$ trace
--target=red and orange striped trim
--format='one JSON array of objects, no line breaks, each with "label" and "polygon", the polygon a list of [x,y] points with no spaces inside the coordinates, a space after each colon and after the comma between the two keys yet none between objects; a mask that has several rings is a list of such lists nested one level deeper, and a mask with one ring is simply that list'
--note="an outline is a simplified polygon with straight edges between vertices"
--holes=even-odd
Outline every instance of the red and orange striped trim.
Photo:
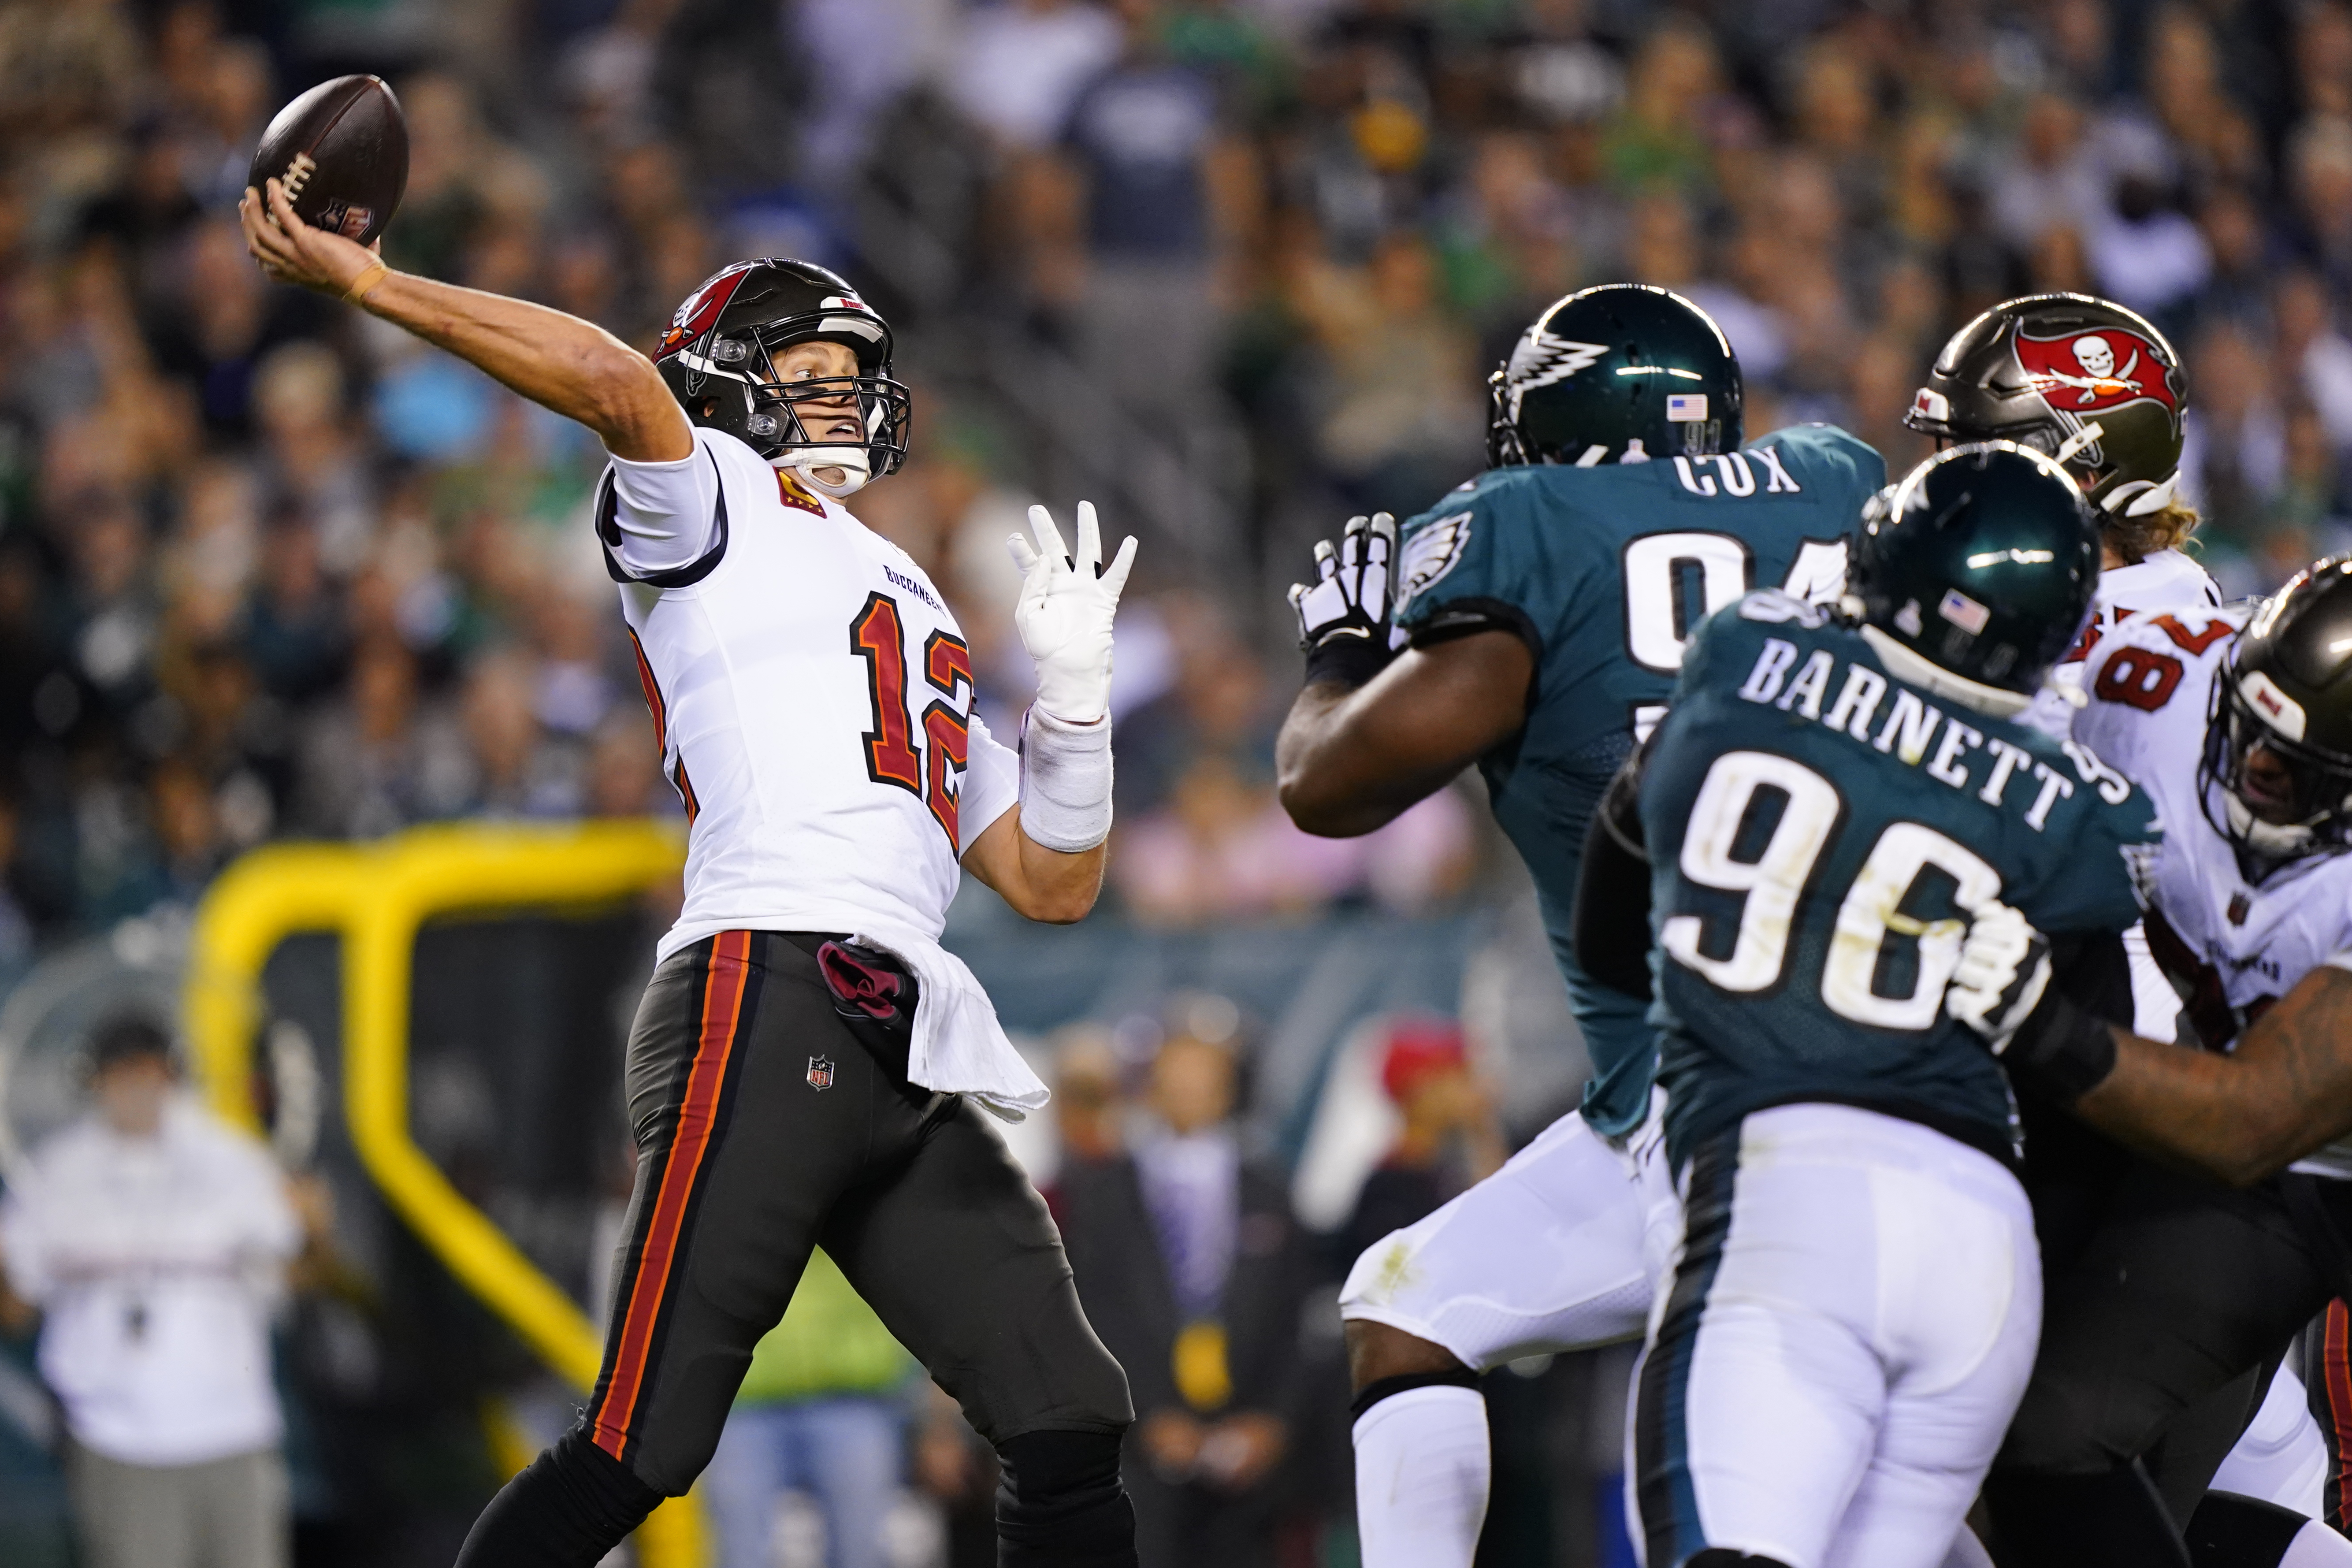
[{"label": "red and orange striped trim", "polygon": [[608,1348],[609,1368],[591,1417],[593,1441],[614,1458],[625,1461],[633,1426],[644,1392],[670,1281],[684,1255],[684,1232],[700,1177],[715,1140],[729,1068],[744,1023],[744,1005],[751,976],[751,931],[730,930],[714,937],[701,1000],[698,1036],[686,1086],[621,1312]]}]

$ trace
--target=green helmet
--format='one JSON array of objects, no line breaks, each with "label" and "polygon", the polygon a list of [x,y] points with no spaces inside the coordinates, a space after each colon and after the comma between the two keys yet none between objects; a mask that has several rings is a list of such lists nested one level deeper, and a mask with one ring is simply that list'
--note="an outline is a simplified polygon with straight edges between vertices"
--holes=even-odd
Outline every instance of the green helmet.
[{"label": "green helmet", "polygon": [[1507,362],[1490,375],[1489,467],[1563,463],[1580,467],[1733,450],[1742,442],[1742,380],[1737,360],[1719,328],[1701,308],[1666,289],[1643,284],[1610,284],[1586,289],[1554,302],[1524,333]]},{"label": "green helmet", "polygon": [[1865,635],[1896,677],[2000,717],[2022,711],[2053,664],[2077,640],[2090,613],[2101,562],[2097,521],[2074,483],[2054,461],[2037,452],[2003,440],[1957,447],[1932,457],[1867,502],[1850,551],[1846,609],[1863,622]]}]

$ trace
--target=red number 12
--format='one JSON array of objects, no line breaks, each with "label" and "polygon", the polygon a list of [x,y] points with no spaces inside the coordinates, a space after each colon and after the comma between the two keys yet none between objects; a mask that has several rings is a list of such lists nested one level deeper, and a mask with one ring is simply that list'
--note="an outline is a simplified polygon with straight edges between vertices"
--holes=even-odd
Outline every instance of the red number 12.
[{"label": "red number 12", "polygon": [[862,736],[867,773],[877,783],[899,787],[921,797],[946,834],[952,848],[959,850],[960,773],[968,761],[969,720],[952,705],[961,687],[968,691],[972,684],[968,649],[962,639],[942,630],[932,633],[924,645],[925,681],[944,697],[928,705],[921,721],[930,762],[927,789],[923,759],[913,742],[902,619],[894,599],[875,591],[850,626],[850,651],[866,660],[875,725]]}]

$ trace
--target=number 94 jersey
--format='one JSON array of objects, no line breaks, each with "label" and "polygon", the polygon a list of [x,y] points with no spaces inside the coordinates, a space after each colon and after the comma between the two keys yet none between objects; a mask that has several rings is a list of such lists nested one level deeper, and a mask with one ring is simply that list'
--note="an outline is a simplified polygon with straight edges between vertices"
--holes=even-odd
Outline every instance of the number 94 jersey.
[{"label": "number 94 jersey", "polygon": [[1769,435],[1740,452],[1583,468],[1547,465],[1493,469],[1406,523],[1400,542],[1396,621],[1420,645],[1484,628],[1511,629],[1526,642],[1538,666],[1523,731],[1478,762],[1496,819],[1529,868],[1555,957],[1566,980],[1595,1070],[1583,1110],[1600,1131],[1619,1134],[1641,1120],[1650,1104],[1653,1036],[1633,1005],[1585,982],[1574,961],[1570,931],[1583,838],[1592,808],[1634,741],[1664,712],[1690,632],[1755,587],[1783,587],[1801,597],[1833,590],[1844,574],[1844,538],[1885,476],[1884,460],[1866,444],[1830,426],[1798,426]]},{"label": "number 94 jersey", "polygon": [[1766,1106],[1807,1100],[1853,1104],[1921,1122],[2002,1158],[2015,1155],[2014,1114],[2003,1074],[1979,1037],[1942,1010],[1969,913],[1991,900],[2010,903],[2050,934],[2124,931],[2140,915],[2139,879],[2160,838],[2150,798],[2084,746],[1959,707],[1894,679],[1856,627],[1780,593],[1758,593],[1707,623],[1686,658],[1674,703],[1645,762],[1639,805],[1653,866],[1661,1046],[1669,1146],[1676,1156]]}]

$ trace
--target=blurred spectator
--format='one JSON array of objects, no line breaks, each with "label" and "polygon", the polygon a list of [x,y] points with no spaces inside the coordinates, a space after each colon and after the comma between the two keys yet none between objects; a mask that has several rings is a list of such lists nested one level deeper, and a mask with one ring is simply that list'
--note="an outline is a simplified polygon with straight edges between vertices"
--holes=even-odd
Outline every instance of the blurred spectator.
[{"label": "blurred spectator", "polygon": [[275,1568],[290,1561],[288,1477],[279,1447],[284,1427],[271,1373],[269,1319],[302,1235],[279,1173],[260,1147],[221,1123],[177,1089],[166,1037],[147,1020],[125,1016],[100,1026],[90,1045],[92,1112],[39,1149],[0,1207],[0,1248],[12,1290],[41,1310],[40,1370],[65,1408],[72,1505],[85,1560],[93,1568]]},{"label": "blurred spectator", "polygon": [[2106,207],[2107,191],[2093,151],[2084,142],[2081,110],[2072,102],[2056,93],[2042,93],[2029,101],[2020,129],[2016,161],[2004,165],[1992,188],[1991,215],[2005,240],[2022,250],[2032,248],[2055,226],[2081,224]]},{"label": "blurred spectator", "polygon": [[974,6],[954,51],[950,87],[957,102],[972,120],[1012,147],[1029,149],[1050,145],[1059,138],[1079,92],[1119,57],[1122,36],[1118,24],[1100,6],[1069,0],[999,0],[998,4]]},{"label": "blurred spectator", "polygon": [[718,1568],[769,1568],[776,1560],[774,1545],[779,1503],[789,1489],[812,1496],[824,1524],[825,1568],[882,1568],[885,1521],[900,1485],[907,1428],[906,1384],[916,1367],[825,1253],[813,1253],[782,1320],[758,1342],[715,1454],[698,1486],[709,1500],[719,1540]]},{"label": "blurred spectator", "polygon": [[2276,374],[2262,346],[2238,329],[2218,325],[2202,333],[2188,352],[2194,403],[2181,459],[2182,495],[2224,531],[2250,531],[2282,482],[2285,460],[2281,394],[2293,386]]},{"label": "blurred spectator", "polygon": [[1417,1222],[1469,1186],[1500,1168],[1506,1156],[1505,1142],[1486,1089],[1471,1068],[1460,1025],[1434,1019],[1408,1019],[1391,1028],[1381,1067],[1381,1086],[1402,1116],[1402,1124],[1388,1152],[1366,1178],[1341,1232],[1340,1257],[1348,1263],[1392,1231]]},{"label": "blurred spectator", "polygon": [[1118,64],[1087,89],[1071,110],[1065,136],[1086,180],[1088,254],[1085,336],[1087,364],[1097,380],[1131,404],[1164,413],[1191,411],[1205,395],[1215,326],[1210,292],[1210,195],[1205,165],[1217,128],[1213,89],[1199,72],[1167,61],[1152,38],[1150,7],[1129,0],[1125,51]]},{"label": "blurred spectator", "polygon": [[2327,440],[2340,452],[2352,447],[2352,347],[2337,323],[2336,309],[2322,280],[2311,272],[2296,269],[2280,279],[2272,295],[2279,363],[2294,368],[2302,394],[2315,413]]},{"label": "blurred spectator", "polygon": [[1247,1568],[1274,1563],[1274,1525],[1284,1498],[1276,1481],[1290,1441],[1306,1259],[1280,1171],[1244,1154],[1234,1122],[1237,1067],[1228,1028],[1221,1039],[1181,1032],[1165,1041],[1152,1063],[1150,1099],[1153,1131],[1130,1152],[1066,1168],[1060,1182],[1065,1241],[1089,1321],[1127,1371],[1139,1421],[1129,1434],[1125,1479],[1136,1508],[1142,1568],[1171,1568],[1205,1563]]}]

